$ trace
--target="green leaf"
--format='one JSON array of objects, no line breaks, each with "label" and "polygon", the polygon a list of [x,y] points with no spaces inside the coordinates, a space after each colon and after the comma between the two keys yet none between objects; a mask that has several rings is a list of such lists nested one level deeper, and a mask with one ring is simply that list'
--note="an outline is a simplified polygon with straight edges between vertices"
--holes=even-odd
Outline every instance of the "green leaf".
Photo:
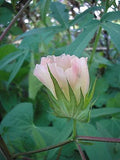
[{"label": "green leaf", "polygon": [[94,59],[95,63],[102,64],[109,66],[113,65],[112,64],[111,61],[110,61],[104,57],[99,54],[95,54],[94,57]]},{"label": "green leaf", "polygon": [[4,66],[5,68],[7,64],[8,64],[17,58],[21,56],[22,56],[23,52],[21,51],[22,52],[18,51],[16,52],[14,52],[7,55],[1,60],[0,61],[0,69],[4,68]]},{"label": "green leaf", "polygon": [[68,10],[66,9],[64,4],[57,2],[53,2],[52,4],[51,2],[51,7],[52,15],[51,13],[52,17],[54,17],[63,27],[67,28],[68,27],[68,23],[69,19]]},{"label": "green leaf", "polygon": [[76,39],[68,46],[67,47],[66,51],[64,52],[71,55],[74,55],[72,54],[79,56],[83,51],[88,44],[89,42],[92,38],[95,32],[96,31],[99,24],[99,21],[94,20],[87,26],[86,26]]},{"label": "green leaf", "polygon": [[[97,125],[97,129],[103,136],[104,137],[109,137],[120,138],[120,133],[119,135],[120,131],[120,120],[118,120],[114,118],[110,119],[103,119],[97,122],[96,125]],[[120,156],[120,151],[119,153],[120,148],[120,144],[118,143],[107,143],[107,148],[108,146],[109,151],[111,154],[112,159],[114,160],[118,160]]]},{"label": "green leaf", "polygon": [[57,32],[63,31],[63,28],[60,26],[49,26],[51,27],[40,28],[36,28],[24,33],[16,38],[16,40],[18,40],[25,37],[30,36],[34,36],[39,35],[39,36],[42,40],[45,39],[52,34],[59,33]]},{"label": "green leaf", "polygon": [[113,116],[117,114],[120,114],[120,108],[104,108],[100,109],[93,109],[91,112],[91,118],[98,118],[102,117]]},{"label": "green leaf", "polygon": [[[5,70],[0,70],[0,81],[3,82],[3,81],[7,81],[9,77],[9,73],[4,71]],[[1,83],[0,86],[1,87],[3,87],[3,84]]]},{"label": "green leaf", "polygon": [[[60,154],[60,159],[61,160],[69,160],[67,159],[72,160],[81,160],[81,157],[79,153],[76,148],[76,144],[75,143],[72,143],[68,144],[62,147],[61,154],[60,153],[59,150],[58,152],[58,156]],[[58,158],[57,157],[57,154],[56,157],[54,159]]]},{"label": "green leaf", "polygon": [[[40,133],[39,129],[33,124],[33,108],[31,103],[20,103],[12,110],[8,113],[1,123],[0,128],[0,133],[5,141],[9,149],[12,153],[29,151],[38,149],[45,147],[45,142],[43,138]],[[36,154],[29,156],[32,157],[34,159],[43,159],[45,155],[45,153],[40,153],[42,154]]]},{"label": "green leaf", "polygon": [[94,13],[94,11],[100,10],[103,8],[101,7],[93,6],[95,7],[91,7],[85,10],[84,12],[77,15],[75,17],[70,23],[70,25],[79,24],[81,27],[83,21],[83,24],[87,23],[86,24],[94,18],[94,15],[91,13]]},{"label": "green leaf", "polygon": [[29,98],[33,99],[34,100],[36,96],[37,93],[43,85],[33,74],[33,71],[35,67],[34,58],[34,56],[32,52],[31,54],[31,58],[30,69],[31,67],[29,74],[29,89],[28,87]]},{"label": "green leaf", "polygon": [[23,39],[19,47],[21,48],[25,48],[26,50],[26,48],[31,51],[35,52],[39,52],[39,48],[40,44],[45,44],[49,45],[48,44],[53,38],[55,34],[64,30],[65,29],[59,26],[53,26],[51,27],[41,28],[33,29],[17,37],[19,38],[15,39],[17,40],[21,38],[23,38]]},{"label": "green leaf", "polygon": [[[58,136],[57,134],[53,141],[52,145],[54,145],[64,141],[68,138],[72,131],[72,121],[68,121],[64,123],[64,126],[61,131],[60,130]],[[48,160],[54,159],[53,158],[53,157],[56,153],[58,150],[58,148],[57,148],[53,150],[48,152]]]},{"label": "green leaf", "polygon": [[83,13],[89,13],[99,10],[104,9],[103,6],[95,6],[91,7],[84,11]]},{"label": "green leaf", "polygon": [[[112,160],[111,156],[109,152],[106,144],[105,143],[101,143],[89,141],[93,143],[93,145],[89,146],[91,145],[85,145],[81,144],[82,148],[84,148],[84,149],[88,156],[90,160],[96,160],[96,156],[98,160],[104,159],[108,160]],[[89,136],[102,137],[102,134],[98,132],[96,128],[92,125],[87,123],[78,123],[77,126],[77,134],[80,135],[85,136]]]},{"label": "green leaf", "polygon": [[119,75],[120,69],[120,65],[118,64],[114,64],[114,65],[107,67],[106,71],[104,75],[104,79],[107,81],[110,86],[116,88],[120,88],[120,73]]},{"label": "green leaf", "polygon": [[115,96],[115,97],[110,98],[107,102],[107,107],[116,107],[114,108],[119,107],[120,109],[120,92],[118,92]]},{"label": "green leaf", "polygon": [[95,105],[97,105],[97,107],[100,107],[104,104],[106,104],[106,101],[108,97],[106,94],[108,94],[105,92],[107,92],[109,85],[107,81],[102,77],[102,78],[97,79],[96,84],[94,96],[94,98],[96,101],[95,100]]},{"label": "green leaf", "polygon": [[15,62],[14,68],[10,75],[7,85],[9,85],[15,77],[18,72],[20,69],[28,53],[28,52],[25,53],[24,51],[24,55],[20,57],[16,63]]},{"label": "green leaf", "polygon": [[6,44],[8,45],[2,45],[0,48],[0,59],[1,59],[9,54],[18,50],[15,46],[16,45],[10,44]]},{"label": "green leaf", "polygon": [[7,25],[9,25],[7,24],[11,21],[12,17],[12,11],[6,7],[0,7],[0,24]]},{"label": "green leaf", "polygon": [[[103,129],[102,131],[101,129],[101,133],[104,135],[102,136],[108,136],[110,133],[111,137],[119,138],[120,136],[119,132],[120,134],[120,120],[115,118],[111,118],[107,119],[102,119],[99,121],[97,121],[96,125],[97,123],[97,127],[99,130],[100,132],[100,126],[102,130]],[[105,132],[106,130],[106,134]]]},{"label": "green leaf", "polygon": [[6,112],[8,112],[18,103],[18,99],[16,93],[11,92],[13,91],[9,92],[4,92],[6,91],[2,92],[1,91],[0,97],[0,101],[2,105],[2,106]]},{"label": "green leaf", "polygon": [[55,128],[57,127],[38,127],[38,129],[43,137],[47,145],[51,145],[52,144],[54,139],[55,139],[56,135],[59,135],[59,131]]},{"label": "green leaf", "polygon": [[109,12],[104,14],[101,19],[101,22],[110,21],[116,20],[120,20],[120,11],[115,11],[113,12]]},{"label": "green leaf", "polygon": [[92,20],[94,16],[91,14],[89,13],[85,14],[84,12],[82,13],[81,14],[76,16],[74,19],[75,20],[73,20],[69,23],[69,27],[70,26],[77,24],[81,27],[80,28],[84,27],[86,25],[91,21],[92,21]]},{"label": "green leaf", "polygon": [[95,90],[95,95],[97,95],[97,96],[102,94],[107,91],[107,90],[109,86],[105,79],[103,77],[98,79],[97,78]]},{"label": "green leaf", "polygon": [[0,7],[4,2],[4,0],[0,0]]},{"label": "green leaf", "polygon": [[13,26],[10,30],[10,32],[11,34],[17,36],[15,35],[19,35],[23,33],[22,29],[21,28],[17,26]]},{"label": "green leaf", "polygon": [[81,28],[88,24],[94,17],[95,16],[91,13],[94,13],[94,11],[103,9],[102,8],[102,7],[93,6],[95,7],[91,7],[85,10],[84,12],[77,15],[75,17],[69,24],[70,26],[73,25],[78,24],[80,27]]},{"label": "green leaf", "polygon": [[49,7],[51,0],[40,0],[40,12],[41,18],[44,23],[45,25],[46,23],[46,15],[49,8]]},{"label": "green leaf", "polygon": [[113,23],[109,22],[105,22],[101,24],[104,29],[110,34],[111,38],[111,40],[117,49],[120,51],[120,42],[119,44],[120,40],[120,25],[118,24]]}]

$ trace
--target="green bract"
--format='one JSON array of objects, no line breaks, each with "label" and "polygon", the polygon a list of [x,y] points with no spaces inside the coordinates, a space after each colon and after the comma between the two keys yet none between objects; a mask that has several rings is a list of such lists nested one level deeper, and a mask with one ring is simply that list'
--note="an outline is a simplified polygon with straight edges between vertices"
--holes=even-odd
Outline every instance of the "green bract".
[{"label": "green bract", "polygon": [[79,104],[78,105],[75,96],[71,87],[68,82],[69,89],[70,101],[67,100],[57,81],[49,70],[50,75],[54,85],[57,98],[57,99],[55,98],[49,90],[50,89],[47,89],[50,100],[50,106],[53,110],[54,111],[53,114],[58,117],[67,118],[78,120],[82,122],[89,122],[90,118],[90,113],[92,105],[91,101],[93,96],[95,86],[95,82],[90,93],[89,91],[84,99],[84,97],[81,88],[80,90],[81,96]]}]

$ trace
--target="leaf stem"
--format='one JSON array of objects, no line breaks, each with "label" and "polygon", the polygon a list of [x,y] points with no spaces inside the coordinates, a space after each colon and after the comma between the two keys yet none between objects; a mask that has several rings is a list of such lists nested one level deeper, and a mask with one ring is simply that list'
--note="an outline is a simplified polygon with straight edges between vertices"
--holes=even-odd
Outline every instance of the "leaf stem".
[{"label": "leaf stem", "polygon": [[0,37],[0,41],[2,41],[2,40],[5,36],[12,26],[16,21],[18,17],[22,14],[25,9],[29,4],[31,1],[32,0],[28,0],[25,4],[17,14],[12,20],[8,26],[3,32]]},{"label": "leaf stem", "polygon": [[89,64],[89,68],[91,66],[93,59],[94,55],[96,51],[97,46],[101,32],[102,28],[101,25],[98,30],[98,34],[97,34],[93,48],[93,50],[90,57]]},{"label": "leaf stem", "polygon": [[38,153],[46,151],[57,148],[72,142],[75,140],[71,139],[66,141],[65,141],[56,145],[45,147],[47,148],[40,149],[33,151],[26,152],[14,154],[13,157],[13,159],[16,159],[18,156],[27,155]]},{"label": "leaf stem", "polygon": [[118,143],[120,143],[120,139],[116,138],[112,138],[100,137],[84,136],[77,136],[77,140],[83,140],[88,141],[92,141],[105,142]]},{"label": "leaf stem", "polygon": [[82,160],[86,160],[84,152],[82,151],[81,146],[77,143],[76,143],[78,150],[81,156]]}]

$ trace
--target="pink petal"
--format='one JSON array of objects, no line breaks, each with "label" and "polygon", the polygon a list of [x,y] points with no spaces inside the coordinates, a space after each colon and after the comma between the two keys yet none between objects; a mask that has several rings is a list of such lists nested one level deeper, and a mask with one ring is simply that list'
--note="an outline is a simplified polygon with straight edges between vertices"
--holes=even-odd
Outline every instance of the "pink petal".
[{"label": "pink petal", "polygon": [[81,87],[84,97],[88,91],[89,87],[89,73],[87,63],[87,58],[83,58],[83,57],[79,59],[78,63],[80,70],[79,75],[80,73],[80,79]]},{"label": "pink petal", "polygon": [[80,100],[80,89],[81,87],[84,96],[84,98],[87,92],[88,92],[89,84],[89,76],[87,64],[87,59],[85,58],[80,58],[80,59],[76,57],[73,57],[73,59],[71,59],[71,68],[69,68],[65,71],[67,79],[70,84],[71,88],[72,88],[76,98],[78,104]]},{"label": "pink petal", "polygon": [[56,95],[54,87],[52,80],[48,71],[48,69],[46,65],[40,65],[42,64],[38,65],[38,63],[35,67],[34,72],[33,74],[45,85],[49,90],[50,88],[50,90],[56,99]]},{"label": "pink petal", "polygon": [[65,73],[62,67],[60,67],[55,63],[51,63],[53,64],[48,64],[51,72],[52,73],[54,77],[57,81],[65,96],[69,101],[69,92],[68,85]]},{"label": "pink petal", "polygon": [[77,77],[77,71],[75,70],[76,66],[76,63],[74,67],[74,65],[70,68],[65,71],[67,79],[75,95],[77,102],[78,104],[80,100],[80,83],[77,83],[78,78]]}]

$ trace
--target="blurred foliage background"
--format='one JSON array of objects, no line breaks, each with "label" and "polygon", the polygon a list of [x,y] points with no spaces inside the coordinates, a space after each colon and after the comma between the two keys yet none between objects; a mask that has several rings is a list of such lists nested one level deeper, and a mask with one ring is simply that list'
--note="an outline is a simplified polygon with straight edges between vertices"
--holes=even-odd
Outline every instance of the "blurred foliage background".
[{"label": "blurred foliage background", "polygon": [[[88,57],[88,61],[91,80],[91,86],[97,76],[96,87],[94,97],[95,103],[91,112],[91,120],[88,124],[77,122],[77,135],[111,137],[120,138],[120,10],[120,1],[110,0],[31,0],[27,8],[23,10],[21,15],[17,19],[0,43],[0,125],[0,132],[9,149],[12,154],[38,149],[61,142],[68,138],[71,134],[72,130],[72,125],[71,120],[57,118],[53,115],[49,105],[49,101],[44,87],[33,75],[33,70],[36,63],[39,63],[42,56],[53,55],[60,55],[64,53],[72,55]],[[86,143],[82,143],[82,148],[88,160],[120,160],[120,144],[111,143]],[[50,151],[19,158],[22,159],[29,157],[33,160],[74,160],[81,159],[78,150],[74,144],[69,144],[61,148]],[[16,15],[28,0],[0,0],[0,33],[2,34]],[[4,160],[4,157],[1,151],[0,159]]]}]

